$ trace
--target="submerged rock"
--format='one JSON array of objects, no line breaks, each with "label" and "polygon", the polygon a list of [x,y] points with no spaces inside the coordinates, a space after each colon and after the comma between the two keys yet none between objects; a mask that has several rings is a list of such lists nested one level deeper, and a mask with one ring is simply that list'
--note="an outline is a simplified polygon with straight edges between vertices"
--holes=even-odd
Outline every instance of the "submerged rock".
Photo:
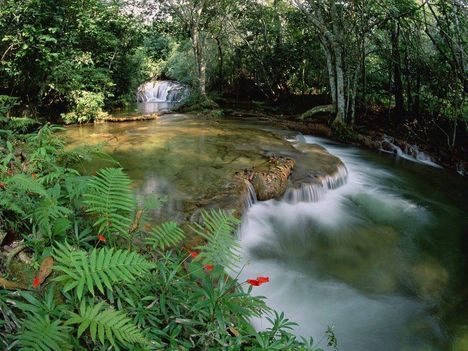
[{"label": "submerged rock", "polygon": [[447,286],[449,279],[449,275],[446,269],[437,261],[431,258],[424,258],[424,259],[414,264],[410,270],[417,294],[424,299],[429,300],[433,300],[441,298]]},{"label": "submerged rock", "polygon": [[158,119],[160,116],[156,114],[152,113],[154,114],[133,115],[127,115],[115,116],[109,115],[101,119],[96,120],[95,123],[112,122],[124,122],[141,121]]}]

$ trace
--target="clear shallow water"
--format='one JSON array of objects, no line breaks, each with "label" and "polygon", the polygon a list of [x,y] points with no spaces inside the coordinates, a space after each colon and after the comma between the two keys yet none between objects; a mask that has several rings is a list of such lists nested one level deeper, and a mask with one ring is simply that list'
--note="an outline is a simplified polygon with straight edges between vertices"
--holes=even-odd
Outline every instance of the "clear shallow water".
[{"label": "clear shallow water", "polygon": [[[65,135],[74,145],[107,142],[106,150],[118,160],[135,182],[135,193],[167,195],[169,199],[162,213],[154,213],[155,218],[181,218],[212,198],[222,205],[223,189],[230,182],[235,171],[263,162],[262,153],[267,152],[287,153],[294,149],[284,138],[301,143],[319,143],[341,158],[349,171],[346,185],[326,192],[319,202],[293,204],[281,201],[270,201],[254,204],[245,215],[239,234],[246,266],[242,274],[242,279],[265,275],[270,276],[271,282],[254,289],[258,294],[266,296],[270,305],[298,323],[297,333],[320,341],[328,325],[334,325],[340,350],[450,350],[468,350],[467,301],[468,292],[466,256],[468,252],[467,213],[468,186],[465,179],[442,170],[414,163],[387,155],[335,144],[323,139],[301,136],[263,126],[234,121],[211,122],[193,119],[183,115],[167,115],[156,121],[105,124],[68,128]],[[97,161],[83,167],[89,172],[107,164]],[[268,326],[265,321],[257,320],[255,324],[260,328]]]},{"label": "clear shallow water", "polygon": [[[71,148],[83,145],[105,144],[104,150],[113,156],[121,165],[133,180],[137,195],[154,195],[165,196],[169,199],[161,210],[152,214],[157,220],[176,219],[181,220],[203,206],[229,208],[231,199],[226,200],[225,196],[233,185],[235,172],[265,162],[264,152],[291,152],[295,149],[281,137],[260,129],[227,121],[222,123],[192,118],[186,115],[173,114],[163,116],[157,120],[136,122],[112,123],[68,127],[65,134]],[[112,165],[96,158],[91,164],[82,164],[80,169],[86,173],[92,173],[99,168]]]},{"label": "clear shallow water", "polygon": [[[347,184],[335,190],[329,190],[319,202],[292,204],[283,201],[271,201],[254,204],[246,214],[239,234],[245,267],[241,274],[242,279],[269,274],[271,281],[255,290],[259,295],[266,296],[269,304],[299,324],[295,331],[300,335],[320,340],[328,325],[334,325],[340,350],[467,350],[466,276],[467,232],[467,190],[465,180],[443,171],[374,153],[335,144],[320,138],[297,136],[300,143],[318,143],[343,160],[349,172]],[[258,329],[269,326],[266,320],[253,320]]]},{"label": "clear shallow water", "polygon": [[171,112],[179,103],[172,101],[156,101],[152,102],[137,102],[126,109],[122,111],[114,111],[113,116],[116,117],[123,116],[121,117],[130,116],[146,115],[153,114],[162,114]]}]

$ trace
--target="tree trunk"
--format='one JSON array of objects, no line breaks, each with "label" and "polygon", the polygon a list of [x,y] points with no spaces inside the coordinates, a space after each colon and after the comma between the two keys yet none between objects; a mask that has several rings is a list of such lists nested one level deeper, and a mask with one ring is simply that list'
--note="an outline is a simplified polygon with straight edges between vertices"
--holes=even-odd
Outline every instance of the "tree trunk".
[{"label": "tree trunk", "polygon": [[456,142],[457,128],[457,118],[455,118],[453,122],[452,140],[450,147],[450,148],[452,151],[455,147]]},{"label": "tree trunk", "polygon": [[417,117],[419,117],[420,113],[420,103],[421,83],[421,78],[419,66],[416,71],[416,93],[414,101],[414,111]]},{"label": "tree trunk", "polygon": [[337,105],[336,112],[336,122],[344,122],[345,118],[345,87],[344,78],[343,63],[341,51],[338,46],[335,51],[336,78],[336,107]]},{"label": "tree trunk", "polygon": [[354,75],[351,90],[351,114],[350,118],[351,122],[351,125],[354,125],[355,121],[355,111],[356,101],[357,83],[358,79],[359,71],[357,68],[356,71],[354,73]]},{"label": "tree trunk", "polygon": [[203,50],[203,46],[201,42],[200,33],[198,28],[195,25],[192,29],[192,41],[195,58],[197,68],[197,72],[198,88],[201,98],[206,98],[206,63]]},{"label": "tree trunk", "polygon": [[365,108],[364,114],[367,114],[367,90],[366,61],[366,52],[365,41],[365,37],[363,37],[362,42],[361,50],[362,54],[361,58],[362,78],[362,99],[364,106],[364,110]]},{"label": "tree trunk", "polygon": [[218,54],[218,62],[219,60],[218,67],[218,86],[220,91],[222,92],[223,88],[224,78],[223,74],[224,58],[221,42],[219,38],[215,36],[216,44],[217,42]]},{"label": "tree trunk", "polygon": [[331,50],[328,49],[325,44],[322,44],[325,53],[327,66],[329,82],[330,92],[332,103],[332,104],[336,106],[336,77],[333,59]]},{"label": "tree trunk", "polygon": [[411,111],[413,107],[413,98],[411,72],[411,67],[408,49],[407,45],[406,44],[405,53],[405,67],[406,85],[407,105],[406,111]]},{"label": "tree trunk", "polygon": [[402,119],[404,114],[404,105],[403,86],[402,81],[401,62],[399,46],[399,42],[400,28],[399,23],[395,20],[391,35],[392,49],[393,72],[394,84],[393,91],[394,89],[395,103],[395,112],[400,120]]}]

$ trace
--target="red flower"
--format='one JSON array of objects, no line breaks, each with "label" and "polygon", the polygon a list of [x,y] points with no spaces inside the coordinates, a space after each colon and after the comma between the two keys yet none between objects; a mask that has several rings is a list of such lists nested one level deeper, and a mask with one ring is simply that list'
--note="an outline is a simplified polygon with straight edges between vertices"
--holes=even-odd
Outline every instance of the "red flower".
[{"label": "red flower", "polygon": [[40,285],[40,281],[39,278],[35,277],[33,281],[33,287],[36,288]]},{"label": "red flower", "polygon": [[267,283],[270,281],[268,276],[260,276],[256,278],[258,279],[257,280],[260,284]]},{"label": "red flower", "polygon": [[196,258],[199,254],[198,252],[194,251],[190,251],[190,255],[192,258]]},{"label": "red flower", "polygon": [[247,279],[247,281],[246,282],[251,285],[254,286],[260,286],[261,283],[256,279]]},{"label": "red flower", "polygon": [[97,236],[99,241],[104,242],[106,242],[106,239],[104,235],[99,234],[98,236]]},{"label": "red flower", "polygon": [[36,173],[32,173],[31,176],[33,179],[37,179],[37,174]]},{"label": "red flower", "polygon": [[205,264],[204,267],[207,271],[212,271],[214,267],[214,266],[209,264]]}]

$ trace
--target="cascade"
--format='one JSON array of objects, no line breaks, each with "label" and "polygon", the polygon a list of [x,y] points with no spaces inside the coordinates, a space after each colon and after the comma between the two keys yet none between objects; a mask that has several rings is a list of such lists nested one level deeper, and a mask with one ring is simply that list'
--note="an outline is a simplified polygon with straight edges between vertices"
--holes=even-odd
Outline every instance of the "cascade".
[{"label": "cascade", "polygon": [[380,150],[384,152],[393,153],[398,156],[405,159],[415,162],[421,163],[435,167],[443,168],[435,162],[431,157],[420,150],[417,145],[413,145],[405,143],[402,147],[398,145],[394,138],[384,134]]},{"label": "cascade", "polygon": [[187,86],[177,82],[171,81],[159,81],[155,80],[155,81],[146,82],[139,87],[137,93],[137,102],[147,103],[158,102],[178,102],[188,95],[189,89]]},{"label": "cascade", "polygon": [[341,166],[335,174],[322,176],[319,178],[317,183],[301,183],[299,187],[294,187],[288,188],[283,196],[283,200],[291,204],[302,202],[316,202],[320,200],[328,190],[336,189],[346,184],[347,180],[348,172],[345,166]]},{"label": "cascade", "polygon": [[257,198],[255,190],[251,182],[247,181],[247,185],[248,193],[246,200],[246,204],[245,208],[247,209],[251,207],[256,203],[257,203]]}]

